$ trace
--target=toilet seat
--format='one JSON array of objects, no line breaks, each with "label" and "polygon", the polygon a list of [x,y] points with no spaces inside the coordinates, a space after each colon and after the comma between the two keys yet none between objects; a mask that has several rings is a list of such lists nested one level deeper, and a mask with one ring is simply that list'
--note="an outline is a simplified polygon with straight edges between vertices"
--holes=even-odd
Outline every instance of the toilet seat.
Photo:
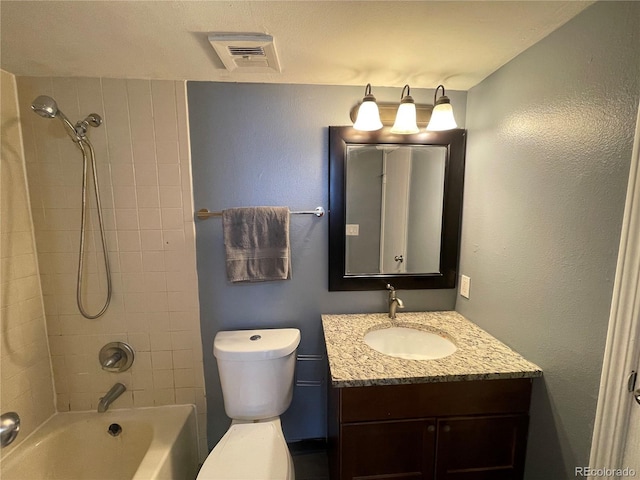
[{"label": "toilet seat", "polygon": [[281,429],[280,419],[276,418],[255,423],[251,422],[232,423],[230,428],[208,456],[198,475],[196,480],[294,480],[294,475],[291,457]]}]

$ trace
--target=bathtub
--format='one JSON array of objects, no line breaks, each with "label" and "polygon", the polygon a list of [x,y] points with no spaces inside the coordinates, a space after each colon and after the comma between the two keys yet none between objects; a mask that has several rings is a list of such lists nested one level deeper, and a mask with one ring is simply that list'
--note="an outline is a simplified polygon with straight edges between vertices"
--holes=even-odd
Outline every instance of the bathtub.
[{"label": "bathtub", "polygon": [[198,456],[195,407],[189,405],[170,406],[115,410],[103,413],[85,412],[72,412],[55,414],[14,449],[4,456],[0,465],[0,479],[7,480],[134,480],[167,479],[186,480],[195,479],[198,469]]}]

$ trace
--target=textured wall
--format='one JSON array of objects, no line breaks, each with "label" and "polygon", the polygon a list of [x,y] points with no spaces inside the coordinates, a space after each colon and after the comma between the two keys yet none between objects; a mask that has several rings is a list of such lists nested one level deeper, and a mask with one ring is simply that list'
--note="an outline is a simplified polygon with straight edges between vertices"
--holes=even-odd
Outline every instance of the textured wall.
[{"label": "textured wall", "polygon": [[526,479],[574,478],[574,466],[587,465],[605,342],[640,86],[640,2],[599,2],[494,73],[468,93],[468,134],[461,263],[461,272],[472,277],[470,301],[459,297],[455,309],[542,367],[545,377],[534,384]]},{"label": "textured wall", "polygon": [[0,236],[1,263],[0,270],[0,385],[0,412],[16,411],[21,416],[21,430],[18,439],[12,446],[2,450],[3,454],[15,446],[44,421],[55,412],[53,383],[47,338],[41,289],[39,280],[33,226],[30,208],[18,108],[16,83],[13,75],[0,70],[1,105],[0,200],[1,213]]},{"label": "textured wall", "polygon": [[[84,78],[47,78],[19,77],[18,82],[26,161],[48,331],[59,411],[95,409],[100,398],[118,380],[129,388],[114,404],[115,408],[186,403],[196,403],[203,438],[206,424],[197,287],[185,86],[183,82]],[[93,111],[104,117],[103,125],[90,131],[89,136],[95,148],[113,280],[114,294],[107,313],[99,319],[89,321],[79,314],[75,299],[81,197],[82,155],[66,134],[59,120],[43,119],[31,112],[29,105],[35,97],[42,94],[51,95],[73,123]],[[94,204],[91,200],[92,226],[96,233],[88,235],[86,272],[89,312],[96,312],[104,297],[105,288]],[[118,374],[102,371],[97,358],[99,349],[109,341],[128,341],[136,352],[135,363],[129,371]]]},{"label": "textured wall", "polygon": [[[188,94],[195,207],[215,210],[246,205],[287,205],[293,210],[309,209],[328,204],[328,125],[350,125],[348,111],[363,96],[363,88],[327,86],[236,84],[188,82]],[[209,418],[209,443],[214,445],[230,423],[224,413],[216,365],[212,352],[213,337],[218,330],[260,327],[298,327],[303,332],[299,354],[325,355],[320,318],[321,313],[383,312],[386,308],[386,292],[328,292],[328,218],[318,219],[312,216],[294,216],[291,220],[293,280],[249,285],[230,285],[225,278],[221,220],[214,218],[197,224],[198,275],[200,288],[201,319]],[[298,361],[298,380],[321,385],[296,387],[292,406],[283,418],[283,427],[289,440],[325,436],[324,378],[327,360],[323,361]],[[409,310],[453,309],[455,292],[451,290],[416,290],[398,292]],[[466,92],[449,92],[459,124],[464,127]],[[401,90],[376,88],[374,93],[379,101],[397,101]],[[415,90],[412,94],[416,102],[430,103],[434,92]]]}]

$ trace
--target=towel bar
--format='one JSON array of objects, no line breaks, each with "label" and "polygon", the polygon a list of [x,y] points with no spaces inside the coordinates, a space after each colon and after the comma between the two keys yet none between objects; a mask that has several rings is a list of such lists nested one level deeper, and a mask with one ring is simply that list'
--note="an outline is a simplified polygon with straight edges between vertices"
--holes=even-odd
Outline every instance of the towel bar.
[{"label": "towel bar", "polygon": [[[197,219],[202,220],[207,219],[213,217],[222,217],[222,211],[210,212],[208,209],[204,208],[197,211],[195,215]],[[320,206],[311,211],[291,211],[290,214],[312,214],[318,217],[323,217],[325,214],[325,209]]]}]

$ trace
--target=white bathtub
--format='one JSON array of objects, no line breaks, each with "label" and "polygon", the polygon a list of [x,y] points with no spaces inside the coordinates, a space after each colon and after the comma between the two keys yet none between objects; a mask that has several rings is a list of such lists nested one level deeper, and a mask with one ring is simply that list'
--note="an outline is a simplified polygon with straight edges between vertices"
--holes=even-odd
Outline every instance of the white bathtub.
[{"label": "white bathtub", "polygon": [[[0,465],[0,479],[7,480],[137,480],[164,479],[188,480],[195,479],[198,469],[198,455],[195,408],[189,405],[116,410],[103,413],[83,412],[57,413],[14,449],[4,456]],[[111,424],[118,424],[123,429],[119,435],[113,437],[108,431]]]}]

